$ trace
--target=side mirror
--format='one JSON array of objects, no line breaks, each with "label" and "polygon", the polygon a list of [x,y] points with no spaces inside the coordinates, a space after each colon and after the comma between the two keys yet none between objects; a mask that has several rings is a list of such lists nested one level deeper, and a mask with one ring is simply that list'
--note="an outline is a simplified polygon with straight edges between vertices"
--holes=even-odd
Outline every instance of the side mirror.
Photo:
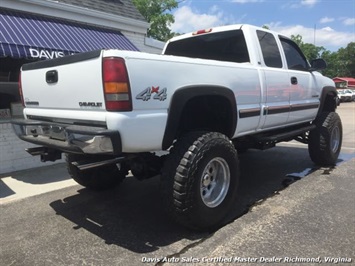
[{"label": "side mirror", "polygon": [[310,71],[316,71],[325,69],[327,66],[327,64],[324,59],[315,59],[310,62],[311,66]]}]

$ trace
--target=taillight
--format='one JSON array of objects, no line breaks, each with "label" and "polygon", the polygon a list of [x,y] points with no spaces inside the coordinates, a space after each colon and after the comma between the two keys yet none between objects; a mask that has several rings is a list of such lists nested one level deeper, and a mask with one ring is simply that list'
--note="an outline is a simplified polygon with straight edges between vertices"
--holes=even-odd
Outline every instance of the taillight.
[{"label": "taillight", "polygon": [[132,104],[130,88],[127,70],[126,68],[124,58],[111,57],[109,58],[103,58],[103,84],[105,97],[106,109],[108,111],[132,111]]},{"label": "taillight", "polygon": [[19,74],[18,85],[19,94],[20,96],[22,105],[25,106],[24,101],[22,87],[21,74],[21,70]]}]

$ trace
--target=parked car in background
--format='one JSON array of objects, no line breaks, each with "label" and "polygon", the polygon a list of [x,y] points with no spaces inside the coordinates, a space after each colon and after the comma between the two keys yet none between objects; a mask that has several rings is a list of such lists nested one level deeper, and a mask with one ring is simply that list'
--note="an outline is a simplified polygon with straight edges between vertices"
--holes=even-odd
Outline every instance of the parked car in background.
[{"label": "parked car in background", "polygon": [[340,99],[340,102],[351,102],[353,99],[353,92],[351,90],[345,89],[347,90],[343,89],[345,90],[338,90],[338,95]]},{"label": "parked car in background", "polygon": [[336,105],[339,106],[341,101],[340,100],[340,96],[338,90],[337,93],[335,100],[336,100]]},{"label": "parked car in background", "polygon": [[351,90],[349,89],[345,91],[350,91],[348,92],[352,93],[352,101],[355,101],[355,90]]}]

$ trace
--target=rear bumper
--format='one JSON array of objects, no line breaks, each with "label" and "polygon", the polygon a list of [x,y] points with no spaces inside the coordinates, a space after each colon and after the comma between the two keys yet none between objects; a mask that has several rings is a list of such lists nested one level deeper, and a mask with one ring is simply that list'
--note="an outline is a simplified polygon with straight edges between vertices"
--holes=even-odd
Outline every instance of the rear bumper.
[{"label": "rear bumper", "polygon": [[18,119],[20,120],[13,120],[12,123],[16,135],[21,139],[28,142],[69,153],[119,155],[122,151],[121,138],[119,132],[100,127],[93,127],[73,125],[57,124],[51,122],[47,122],[32,120]]}]

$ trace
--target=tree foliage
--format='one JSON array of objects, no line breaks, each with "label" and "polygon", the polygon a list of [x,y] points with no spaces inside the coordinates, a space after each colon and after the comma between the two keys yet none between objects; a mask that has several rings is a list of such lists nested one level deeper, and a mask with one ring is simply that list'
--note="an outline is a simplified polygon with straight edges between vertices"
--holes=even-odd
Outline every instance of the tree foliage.
[{"label": "tree foliage", "polygon": [[270,30],[269,26],[265,24],[261,27],[264,29]]},{"label": "tree foliage", "polygon": [[338,55],[339,67],[342,71],[345,74],[341,76],[346,76],[355,77],[355,42],[351,42],[344,48],[340,48],[337,53]]},{"label": "tree foliage", "polygon": [[170,30],[169,26],[174,22],[174,16],[168,12],[173,10],[173,9],[178,7],[179,2],[175,0],[133,0],[133,4],[135,5],[138,10],[143,16],[151,25],[147,32],[148,37],[151,37],[161,41],[166,41],[174,36],[174,33]]},{"label": "tree foliage", "polygon": [[308,43],[304,43],[301,35],[292,35],[291,38],[300,48],[303,52],[306,57],[309,61],[319,58],[326,49],[322,46],[316,46],[312,44]]},{"label": "tree foliage", "polygon": [[332,52],[326,49],[322,46],[316,46],[313,44],[308,43],[304,43],[301,35],[292,35],[291,38],[294,42],[296,42],[308,60],[310,61],[317,58],[323,58],[327,63],[327,68],[321,72],[327,76],[332,78],[337,76],[340,77],[355,77],[355,42],[350,43],[344,48],[340,48],[337,52]]}]

